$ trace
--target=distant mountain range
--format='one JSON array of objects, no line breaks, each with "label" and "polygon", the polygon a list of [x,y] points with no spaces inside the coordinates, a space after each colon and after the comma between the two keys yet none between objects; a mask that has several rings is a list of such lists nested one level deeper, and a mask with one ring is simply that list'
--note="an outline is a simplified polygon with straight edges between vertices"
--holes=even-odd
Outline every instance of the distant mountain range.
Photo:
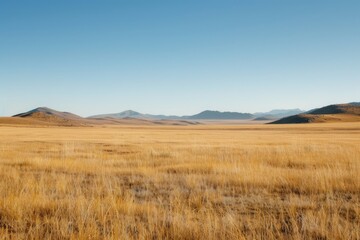
[{"label": "distant mountain range", "polygon": [[347,122],[360,121],[360,102],[354,102],[346,104],[335,104],[315,109],[305,112],[299,109],[278,110],[274,110],[267,112],[253,113],[227,112],[213,111],[207,110],[194,115],[186,116],[176,116],[160,115],[144,114],[130,110],[118,113],[97,115],[86,118],[67,112],[61,112],[45,107],[37,108],[27,112],[15,115],[11,118],[1,118],[0,123],[9,122],[23,124],[43,124],[50,125],[73,126],[109,124],[153,125],[190,125],[201,124],[201,120],[238,120],[267,121],[276,124],[299,123],[326,122],[337,122],[342,121]]},{"label": "distant mountain range", "polygon": [[89,118],[114,118],[121,119],[128,118],[147,119],[159,119],[157,120],[164,119],[173,119],[178,120],[183,118],[178,116],[157,115],[148,114],[144,114],[131,110],[127,110],[119,113],[105,114],[96,115],[88,117]]},{"label": "distant mountain range", "polygon": [[182,119],[187,120],[187,119],[198,120],[204,120],[219,119],[223,120],[227,119],[231,120],[238,119],[250,119],[254,118],[254,115],[247,113],[229,112],[209,111],[209,110],[201,112],[201,113],[189,116],[175,116],[161,115],[143,114],[135,111],[129,110],[123,112],[111,114],[105,114],[97,115],[89,117],[90,118],[102,118],[106,117],[115,118],[125,118],[129,117],[133,118],[150,119],[173,119],[178,120]]},{"label": "distant mountain range", "polygon": [[88,117],[90,118],[129,118],[127,117],[142,119],[171,119],[178,120],[182,119],[187,120],[191,119],[192,120],[246,120],[253,119],[261,117],[268,119],[278,119],[285,116],[288,116],[304,112],[299,109],[291,109],[287,110],[273,110],[269,112],[250,114],[252,113],[228,112],[224,112],[207,110],[194,115],[186,116],[176,116],[144,114],[135,111],[129,110],[118,113],[108,114],[104,114],[92,116]]},{"label": "distant mountain range", "polygon": [[92,118],[84,118],[80,116],[67,112],[62,112],[52,109],[45,107],[40,107],[29,111],[15,115],[10,118],[0,118],[0,123],[15,124],[38,125],[63,126],[80,126],[103,125],[195,125],[200,124],[199,122],[187,120],[169,120],[163,119],[155,120],[135,118],[131,117],[134,112],[128,112],[121,115],[121,118],[104,117]]}]

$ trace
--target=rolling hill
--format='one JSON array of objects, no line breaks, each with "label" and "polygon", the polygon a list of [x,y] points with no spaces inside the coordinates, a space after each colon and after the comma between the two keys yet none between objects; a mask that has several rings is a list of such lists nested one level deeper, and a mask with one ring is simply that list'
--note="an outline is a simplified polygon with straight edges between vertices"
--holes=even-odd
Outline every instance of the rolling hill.
[{"label": "rolling hill", "polygon": [[339,104],[326,106],[309,112],[309,114],[315,115],[322,114],[351,114],[360,115],[360,105],[354,104],[355,103],[351,103],[347,104]]},{"label": "rolling hill", "polygon": [[45,123],[51,125],[75,126],[83,125],[87,123],[83,121],[83,118],[77,115],[67,112],[62,112],[52,109],[45,107],[41,107],[22,113],[13,116],[13,118],[21,118],[30,119],[36,122],[33,123]]},{"label": "rolling hill", "polygon": [[306,123],[312,123],[335,122],[351,122],[360,121],[360,104],[356,103],[351,103],[347,104],[336,104],[330,105],[320,108],[315,109],[303,114],[299,114],[283,118],[273,122],[270,124],[283,124]]}]

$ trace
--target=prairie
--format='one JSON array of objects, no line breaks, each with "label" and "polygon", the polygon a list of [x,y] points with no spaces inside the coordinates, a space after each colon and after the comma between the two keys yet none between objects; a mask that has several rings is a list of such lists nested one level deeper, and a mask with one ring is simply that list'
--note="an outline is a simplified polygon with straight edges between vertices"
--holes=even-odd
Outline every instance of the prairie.
[{"label": "prairie", "polygon": [[2,239],[360,239],[360,123],[325,123],[321,124],[277,125],[207,125],[187,126],[115,126],[69,127],[0,126],[0,235]]}]

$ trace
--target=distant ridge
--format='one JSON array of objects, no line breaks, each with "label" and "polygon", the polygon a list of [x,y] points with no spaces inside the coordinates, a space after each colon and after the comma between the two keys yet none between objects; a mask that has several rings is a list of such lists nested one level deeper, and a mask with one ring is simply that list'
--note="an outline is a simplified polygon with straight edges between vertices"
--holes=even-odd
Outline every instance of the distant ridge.
[{"label": "distant ridge", "polygon": [[188,119],[208,120],[225,120],[244,119],[251,119],[255,116],[249,113],[229,112],[225,112],[213,111],[207,110],[195,115],[184,117]]},{"label": "distant ridge", "polygon": [[252,114],[251,113],[231,112],[227,112],[215,111],[207,110],[194,115],[185,116],[165,115],[159,115],[145,114],[135,111],[131,110],[127,110],[122,112],[109,114],[105,114],[95,115],[87,118],[114,118],[121,119],[129,117],[133,118],[144,119],[149,119],[158,120],[162,119],[183,120],[189,119],[200,120],[242,120],[255,119],[260,117],[268,119],[276,119],[297,114],[305,112],[302,110],[297,108],[295,109],[278,109],[272,110],[268,112],[260,112]]},{"label": "distant ridge", "polygon": [[274,121],[275,119],[270,116],[262,116],[258,117],[252,120],[255,121],[272,121],[270,120]]},{"label": "distant ridge", "polygon": [[[112,125],[116,124],[135,125],[187,125],[202,124],[201,120],[242,120],[265,121],[273,121],[272,124],[300,123],[333,122],[339,122],[344,121],[349,122],[360,121],[360,102],[352,102],[347,104],[334,104],[304,112],[299,109],[277,110],[273,110],[269,112],[250,114],[252,113],[230,112],[224,112],[207,110],[194,115],[186,116],[178,116],[158,115],[144,114],[131,110],[124,111],[119,113],[97,115],[85,118],[69,112],[62,112],[46,107],[40,107],[23,113],[17,114],[12,117],[4,117],[0,119],[0,124],[37,124],[68,126],[81,126],[109,124]],[[301,112],[300,114],[296,114],[279,119],[275,116],[286,115],[295,112]]]},{"label": "distant ridge", "polygon": [[303,113],[304,111],[300,109],[296,108],[297,109],[275,109],[268,112],[261,112],[255,113],[253,114],[257,117],[264,117],[270,119],[277,119],[281,118],[298,114]]},{"label": "distant ridge", "polygon": [[131,116],[138,114],[133,111],[128,111],[121,115],[123,118],[102,117],[92,118],[84,118],[75,114],[67,112],[61,112],[50,108],[44,107],[40,107],[35,109],[9,117],[0,118],[0,124],[13,124],[49,126],[82,126],[105,125],[179,125],[177,126],[196,125],[201,123],[195,121],[177,120],[155,120],[136,118]]},{"label": "distant ridge", "polygon": [[311,110],[303,114],[299,114],[283,118],[279,120],[272,122],[272,124],[281,124],[304,123],[309,123],[332,122],[349,122],[360,121],[360,103],[350,103],[348,104],[337,104],[329,105],[324,107]]},{"label": "distant ridge", "polygon": [[143,114],[132,110],[129,110],[118,113],[108,114],[104,114],[92,116],[88,118],[102,118],[106,117],[113,118],[118,118],[122,119],[127,117],[143,119],[154,119],[161,120],[159,119],[188,120],[223,120],[246,119],[251,119],[255,117],[255,116],[249,113],[229,112],[212,111],[208,110],[202,112],[198,114],[187,116],[175,116],[159,115]]},{"label": "distant ridge", "polygon": [[106,114],[94,115],[87,118],[115,118],[120,119],[129,118],[146,119],[150,119],[157,120],[166,119],[171,120],[169,119],[177,120],[182,119],[181,117],[177,116],[156,115],[148,114],[144,114],[132,110],[128,110],[118,113]]}]

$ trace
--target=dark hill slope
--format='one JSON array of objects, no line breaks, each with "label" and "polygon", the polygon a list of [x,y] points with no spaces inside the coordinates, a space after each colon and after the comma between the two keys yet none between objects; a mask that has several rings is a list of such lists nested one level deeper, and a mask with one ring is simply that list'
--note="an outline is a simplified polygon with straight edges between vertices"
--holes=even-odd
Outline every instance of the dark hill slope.
[{"label": "dark hill slope", "polygon": [[318,114],[351,114],[360,115],[360,105],[346,104],[338,104],[336,105],[331,105],[320,108],[309,112],[309,114],[317,115]]},{"label": "dark hill slope", "polygon": [[360,105],[352,104],[339,104],[331,105],[316,109],[308,112],[309,113],[295,115],[283,118],[279,120],[272,122],[272,124],[282,124],[305,123],[309,123],[332,122],[353,122],[360,121]]}]

